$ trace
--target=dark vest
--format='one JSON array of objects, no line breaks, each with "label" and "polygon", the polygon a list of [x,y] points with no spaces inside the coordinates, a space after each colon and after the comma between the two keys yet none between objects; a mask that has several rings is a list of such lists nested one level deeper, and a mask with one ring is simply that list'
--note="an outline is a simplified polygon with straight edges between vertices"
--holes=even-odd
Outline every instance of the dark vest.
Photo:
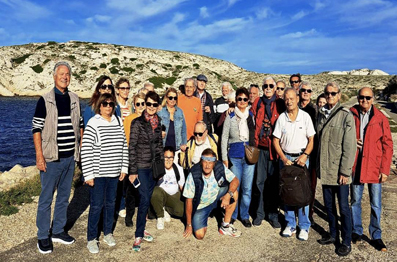
[{"label": "dark vest", "polygon": [[[201,196],[203,191],[204,183],[203,177],[202,176],[203,172],[202,167],[200,163],[197,164],[196,164],[191,168],[191,172],[195,186],[195,194],[193,200],[193,204],[192,217],[196,211],[198,206],[200,203]],[[218,160],[215,165],[213,171],[217,182],[219,187],[224,187],[229,186],[229,183],[226,179],[224,166],[222,162]],[[219,180],[220,182],[221,178],[223,178],[223,181],[221,185],[219,185]]]}]

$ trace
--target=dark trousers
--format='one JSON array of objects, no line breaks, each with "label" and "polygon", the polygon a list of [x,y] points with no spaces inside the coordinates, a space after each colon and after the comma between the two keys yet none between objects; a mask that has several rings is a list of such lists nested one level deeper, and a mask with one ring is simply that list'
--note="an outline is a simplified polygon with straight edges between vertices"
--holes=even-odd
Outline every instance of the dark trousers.
[{"label": "dark trousers", "polygon": [[126,192],[125,199],[126,216],[125,220],[127,221],[131,221],[135,213],[135,208],[137,204],[139,201],[139,194],[138,189],[133,186],[129,180],[127,175],[123,182],[124,182],[124,191]]}]

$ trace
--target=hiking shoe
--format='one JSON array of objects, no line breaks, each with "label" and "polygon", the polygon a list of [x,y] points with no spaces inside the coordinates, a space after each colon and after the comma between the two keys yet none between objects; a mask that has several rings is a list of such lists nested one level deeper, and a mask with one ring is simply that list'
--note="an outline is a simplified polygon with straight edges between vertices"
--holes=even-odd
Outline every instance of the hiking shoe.
[{"label": "hiking shoe", "polygon": [[236,229],[232,224],[228,224],[227,226],[223,226],[223,224],[219,229],[219,233],[223,235],[228,235],[234,237],[239,237],[241,236],[241,232]]},{"label": "hiking shoe", "polygon": [[270,220],[269,222],[271,226],[275,229],[281,228],[281,224],[277,221],[279,220]]},{"label": "hiking shoe", "polygon": [[262,223],[262,219],[257,217],[258,218],[255,218],[252,224],[254,227],[259,227]]},{"label": "hiking shoe", "polygon": [[116,244],[116,242],[113,236],[114,235],[110,233],[105,236],[104,237],[104,242],[108,244],[108,246],[115,246]]},{"label": "hiking shoe", "polygon": [[337,248],[336,253],[340,256],[347,256],[351,251],[351,246],[347,246],[343,244]]},{"label": "hiking shoe", "polygon": [[133,223],[132,218],[127,218],[126,216],[125,221],[125,226],[128,227],[133,227]]},{"label": "hiking shoe", "polygon": [[123,209],[119,211],[118,215],[123,218],[127,217],[126,216],[126,209]]},{"label": "hiking shoe", "polygon": [[159,230],[163,230],[164,228],[164,221],[165,219],[161,217],[162,218],[158,218],[157,221],[157,229]]},{"label": "hiking shoe", "polygon": [[329,235],[322,237],[321,239],[317,241],[319,244],[323,245],[327,245],[335,243],[336,239],[333,237]]},{"label": "hiking shoe", "polygon": [[51,253],[53,250],[53,246],[52,242],[50,238],[45,238],[47,239],[38,239],[38,241],[37,246],[40,253],[45,254]]},{"label": "hiking shoe", "polygon": [[356,234],[357,233],[352,233],[352,240],[353,244],[357,244],[356,243],[361,241],[362,239],[362,235]]},{"label": "hiking shoe", "polygon": [[306,230],[301,229],[298,236],[298,239],[302,241],[307,241],[308,239],[308,231]]},{"label": "hiking shoe", "polygon": [[249,219],[244,219],[241,221],[244,227],[249,228],[252,226],[252,225]]},{"label": "hiking shoe", "polygon": [[145,230],[144,233],[144,235],[143,240],[144,240],[148,242],[153,242],[154,239],[152,235]]},{"label": "hiking shoe", "polygon": [[376,240],[372,240],[371,242],[374,247],[379,251],[381,251],[386,252],[387,250],[387,249],[383,241],[381,240],[383,239],[374,239]]},{"label": "hiking shoe", "polygon": [[59,234],[53,234],[52,237],[52,242],[56,242],[69,245],[75,242],[75,239],[65,232],[63,232]]},{"label": "hiking shoe", "polygon": [[132,249],[137,252],[139,252],[141,248],[142,238],[140,237],[136,237],[134,242],[133,245]]},{"label": "hiking shoe", "polygon": [[165,208],[163,208],[164,210],[164,221],[166,222],[170,222],[171,221],[171,217],[169,213],[165,210]]},{"label": "hiking shoe", "polygon": [[287,226],[284,230],[281,235],[283,237],[290,237],[294,234],[296,233],[296,229],[291,227],[289,227]]},{"label": "hiking shoe", "polygon": [[88,241],[87,246],[88,249],[90,253],[95,254],[99,252],[99,249],[98,242],[95,238],[94,240]]}]

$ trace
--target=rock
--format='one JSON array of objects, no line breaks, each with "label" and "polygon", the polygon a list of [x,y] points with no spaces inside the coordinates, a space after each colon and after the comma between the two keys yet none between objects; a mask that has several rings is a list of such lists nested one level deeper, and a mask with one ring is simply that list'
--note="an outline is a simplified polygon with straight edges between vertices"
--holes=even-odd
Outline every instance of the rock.
[{"label": "rock", "polygon": [[13,187],[22,181],[33,177],[39,173],[39,171],[36,166],[30,166],[25,168],[20,165],[15,165],[13,168],[8,171],[4,172],[0,175],[0,191],[6,191]]}]

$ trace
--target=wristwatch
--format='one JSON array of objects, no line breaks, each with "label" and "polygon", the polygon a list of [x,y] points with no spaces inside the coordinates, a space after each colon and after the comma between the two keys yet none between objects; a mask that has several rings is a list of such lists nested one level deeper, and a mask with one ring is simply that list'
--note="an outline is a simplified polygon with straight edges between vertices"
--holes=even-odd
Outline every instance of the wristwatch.
[{"label": "wristwatch", "polygon": [[234,195],[234,193],[232,191],[229,191],[228,193],[231,197],[232,199]]}]

